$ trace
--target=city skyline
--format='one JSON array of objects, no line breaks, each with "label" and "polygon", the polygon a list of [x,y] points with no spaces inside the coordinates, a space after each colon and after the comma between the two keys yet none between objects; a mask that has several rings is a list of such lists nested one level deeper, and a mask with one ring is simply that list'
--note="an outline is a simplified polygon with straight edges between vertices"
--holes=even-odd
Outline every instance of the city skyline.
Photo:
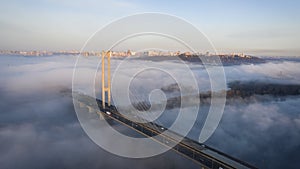
[{"label": "city skyline", "polygon": [[[181,55],[190,56],[213,56],[217,55],[222,56],[224,55],[229,56],[239,56],[243,57],[247,55],[251,56],[247,54],[242,52],[222,53],[218,52],[219,53],[211,53],[210,51],[204,52],[206,53],[175,50],[174,51],[170,50],[163,50],[149,49],[140,51],[136,51],[129,49],[127,50],[111,50],[112,54],[112,56],[161,56],[177,56]],[[41,56],[62,55],[72,55],[93,56],[101,56],[102,54],[105,50],[81,50],[83,51],[75,50],[60,50],[56,51],[38,50],[0,50],[0,56],[3,55],[11,55],[32,56]]]},{"label": "city skyline", "polygon": [[298,41],[300,37],[300,24],[298,20],[300,13],[297,9],[300,5],[300,2],[294,1],[253,1],[249,2],[235,1],[211,1],[207,2],[201,1],[182,2],[136,1],[101,1],[91,0],[74,2],[69,0],[64,1],[50,0],[32,1],[11,0],[13,1],[2,2],[0,7],[2,14],[0,18],[1,31],[0,32],[0,50],[49,50],[53,51],[62,50],[80,50],[84,43],[95,31],[117,19],[133,14],[146,12],[154,12],[170,14],[184,19],[195,26],[205,34],[212,42],[215,46],[218,52],[223,53],[242,52],[255,55],[264,56],[274,55],[275,56],[300,56],[300,47]]}]

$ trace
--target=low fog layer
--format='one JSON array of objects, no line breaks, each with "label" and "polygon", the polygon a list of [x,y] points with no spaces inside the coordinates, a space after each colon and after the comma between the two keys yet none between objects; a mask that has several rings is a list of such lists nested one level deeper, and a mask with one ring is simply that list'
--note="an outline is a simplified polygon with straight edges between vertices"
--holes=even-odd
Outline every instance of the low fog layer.
[{"label": "low fog layer", "polygon": [[[148,159],[127,159],[113,155],[103,150],[91,141],[81,128],[76,117],[70,95],[71,83],[75,57],[70,56],[37,57],[1,56],[0,69],[0,143],[0,162],[1,168],[187,168],[193,168],[196,164],[172,152]],[[300,117],[299,96],[287,96],[282,100],[277,100],[270,96],[259,96],[248,103],[237,99],[226,105],[223,117],[215,133],[206,143],[211,146],[233,156],[251,163],[261,168],[298,168],[300,163],[297,159],[300,154]],[[272,62],[256,65],[229,66],[224,68],[228,82],[239,80],[244,81],[257,80],[275,83],[300,84],[300,62],[283,61],[276,63]],[[135,93],[142,93],[149,86],[160,88],[174,82],[164,75],[156,74],[154,78],[150,71],[149,76],[133,84],[137,87]],[[210,85],[206,71],[203,67],[191,64],[192,69],[195,75],[200,91],[210,91]],[[201,109],[196,123],[189,136],[194,139],[198,138],[208,107],[204,104]],[[96,67],[93,63],[98,61],[97,58],[86,58],[84,66],[79,68],[83,71],[82,82],[82,90],[85,86],[84,75],[93,75]],[[176,109],[170,111],[162,117],[167,123],[172,121],[172,112],[176,113]],[[151,61],[142,61],[136,60],[126,68],[132,70],[135,64],[144,64]],[[166,68],[175,70],[178,63],[164,62]],[[112,69],[115,69],[117,64],[121,60],[112,60]],[[126,76],[126,70],[122,73]]]},{"label": "low fog layer", "polygon": [[62,56],[46,58],[1,56],[0,71],[0,131],[0,168],[5,169],[18,168],[22,169],[43,168],[89,168],[93,169],[106,168],[134,168],[138,169],[143,168],[194,168],[198,166],[194,163],[180,156],[172,151],[162,155],[151,158],[143,159],[130,159],[117,156],[103,150],[88,138],[82,129],[77,119],[70,94],[72,74],[75,58],[68,56]]}]

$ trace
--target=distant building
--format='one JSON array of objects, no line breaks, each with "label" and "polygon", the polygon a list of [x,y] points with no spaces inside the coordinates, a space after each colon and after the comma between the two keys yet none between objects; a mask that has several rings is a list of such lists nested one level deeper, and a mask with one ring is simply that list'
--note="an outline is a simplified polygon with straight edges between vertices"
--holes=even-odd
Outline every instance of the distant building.
[{"label": "distant building", "polygon": [[132,56],[132,53],[129,49],[126,54],[128,56]]}]

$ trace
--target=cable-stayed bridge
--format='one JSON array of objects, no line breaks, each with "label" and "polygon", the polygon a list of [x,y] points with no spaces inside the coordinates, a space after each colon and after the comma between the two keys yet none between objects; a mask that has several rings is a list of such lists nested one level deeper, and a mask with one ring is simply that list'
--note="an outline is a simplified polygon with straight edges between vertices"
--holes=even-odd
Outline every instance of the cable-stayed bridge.
[{"label": "cable-stayed bridge", "polygon": [[[217,150],[204,144],[202,144],[187,137],[183,137],[175,131],[170,130],[161,124],[139,117],[139,121],[132,120],[128,118],[119,112],[115,106],[111,104],[110,73],[110,60],[111,52],[102,52],[102,99],[94,98],[90,96],[77,92],[73,92],[73,99],[76,107],[82,110],[81,111],[89,113],[93,113],[100,117],[101,120],[112,120],[117,122],[122,125],[126,126],[145,137],[150,138],[162,145],[171,148],[178,153],[183,156],[197,163],[201,169],[242,169],[257,168],[249,164]],[[137,98],[133,92],[134,99],[137,101],[137,105],[134,107],[140,110],[149,110],[149,105],[141,99]],[[107,72],[105,70],[105,60],[107,57]],[[179,143],[175,138],[183,138]],[[168,130],[168,134],[164,134],[166,130]],[[105,71],[107,75],[105,76]],[[106,81],[105,77],[107,77]]]}]

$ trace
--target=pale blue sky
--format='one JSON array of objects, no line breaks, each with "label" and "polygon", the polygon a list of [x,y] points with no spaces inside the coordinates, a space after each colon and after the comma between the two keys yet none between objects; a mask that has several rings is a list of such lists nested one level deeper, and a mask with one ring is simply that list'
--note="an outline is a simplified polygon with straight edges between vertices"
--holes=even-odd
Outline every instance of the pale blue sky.
[{"label": "pale blue sky", "polygon": [[127,15],[143,12],[160,12],[175,15],[185,19],[200,29],[206,34],[216,47],[219,52],[243,52],[258,55],[296,55],[300,56],[300,45],[299,41],[300,37],[300,1],[296,0],[285,1],[283,0],[250,0],[246,1],[238,0],[184,1],[140,1],[118,0],[111,1],[93,0],[10,0],[10,1],[0,1],[0,49],[25,50],[43,50],[80,49],[89,36],[97,30],[111,21]]}]

